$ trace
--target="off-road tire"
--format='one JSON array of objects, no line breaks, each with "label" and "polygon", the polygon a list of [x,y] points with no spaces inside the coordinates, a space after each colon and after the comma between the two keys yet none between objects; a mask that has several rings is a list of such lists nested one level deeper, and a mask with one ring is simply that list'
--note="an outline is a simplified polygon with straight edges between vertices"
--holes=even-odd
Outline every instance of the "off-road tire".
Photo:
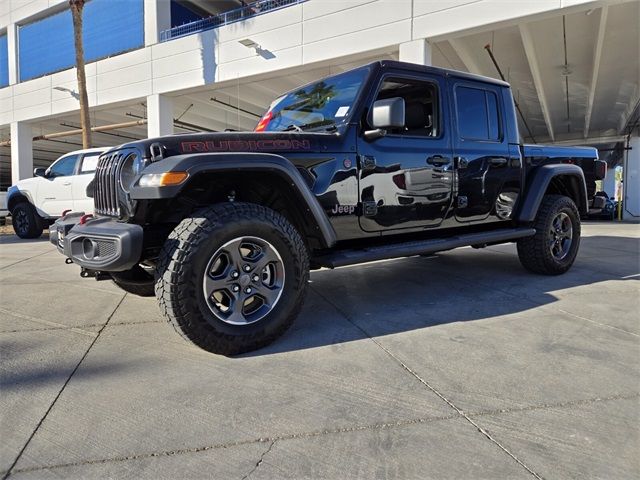
[{"label": "off-road tire", "polygon": [[42,222],[34,206],[27,202],[22,202],[15,206],[12,211],[12,224],[14,231],[19,238],[26,239],[31,239],[40,237],[43,232]]},{"label": "off-road tire", "polygon": [[154,277],[145,272],[141,267],[138,266],[131,270],[124,272],[112,272],[111,276],[114,284],[123,290],[134,295],[145,297],[151,297],[155,296],[155,281]]},{"label": "off-road tire", "polygon": [[[536,234],[532,236],[523,238],[517,241],[517,250],[521,264],[528,270],[535,273],[549,275],[557,275],[565,273],[573,265],[579,249],[581,228],[579,212],[573,200],[568,197],[560,195],[545,195],[540,206],[533,226],[536,230]],[[571,221],[572,235],[571,244],[565,257],[561,259],[555,258],[551,251],[550,246],[552,239],[552,222],[562,213],[566,214]]]},{"label": "off-road tire", "polygon": [[[268,208],[255,204],[234,202],[216,205],[198,210],[179,224],[168,237],[159,256],[156,272],[155,292],[163,315],[180,335],[209,352],[225,355],[235,355],[259,349],[271,343],[288,329],[298,314],[304,301],[309,274],[309,263],[308,254],[304,241],[294,226],[282,215]],[[203,290],[203,279],[210,260],[217,250],[231,240],[243,236],[260,238],[274,246],[281,257],[286,279],[280,297],[268,314],[254,323],[239,325],[226,323],[211,312]]]}]

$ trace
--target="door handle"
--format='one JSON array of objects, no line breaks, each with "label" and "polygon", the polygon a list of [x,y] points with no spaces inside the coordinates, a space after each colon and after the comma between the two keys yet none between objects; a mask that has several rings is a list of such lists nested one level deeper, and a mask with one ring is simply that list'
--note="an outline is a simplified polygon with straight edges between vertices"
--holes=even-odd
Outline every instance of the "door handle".
[{"label": "door handle", "polygon": [[506,158],[500,157],[492,157],[494,158],[490,158],[489,163],[492,165],[497,166],[501,166],[506,165],[508,161]]},{"label": "door handle", "polygon": [[449,159],[440,155],[434,155],[427,158],[426,161],[428,164],[436,166],[442,166],[447,164],[451,161]]},{"label": "door handle", "polygon": [[64,182],[63,185],[65,186],[69,186],[73,183],[71,182]]}]

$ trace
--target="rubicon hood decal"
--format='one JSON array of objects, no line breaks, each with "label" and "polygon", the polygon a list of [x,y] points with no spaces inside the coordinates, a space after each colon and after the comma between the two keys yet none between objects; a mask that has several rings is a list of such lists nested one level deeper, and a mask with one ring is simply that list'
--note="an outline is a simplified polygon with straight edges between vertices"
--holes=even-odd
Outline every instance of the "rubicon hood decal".
[{"label": "rubicon hood decal", "polygon": [[312,149],[310,140],[267,139],[257,140],[219,140],[197,141],[183,141],[180,145],[181,153],[212,152],[243,151],[308,151]]}]

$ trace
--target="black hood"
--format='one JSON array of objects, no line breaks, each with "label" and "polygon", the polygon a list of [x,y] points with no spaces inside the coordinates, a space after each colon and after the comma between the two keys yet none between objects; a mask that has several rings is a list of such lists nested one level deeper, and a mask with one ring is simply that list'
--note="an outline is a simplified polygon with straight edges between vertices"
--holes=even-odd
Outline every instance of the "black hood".
[{"label": "black hood", "polygon": [[159,145],[165,158],[170,156],[193,153],[265,152],[270,153],[324,153],[345,151],[343,137],[334,133],[274,132],[221,132],[219,133],[201,133],[174,135],[142,140],[125,144],[121,147],[135,147],[143,151],[145,157],[151,157],[151,146]]}]

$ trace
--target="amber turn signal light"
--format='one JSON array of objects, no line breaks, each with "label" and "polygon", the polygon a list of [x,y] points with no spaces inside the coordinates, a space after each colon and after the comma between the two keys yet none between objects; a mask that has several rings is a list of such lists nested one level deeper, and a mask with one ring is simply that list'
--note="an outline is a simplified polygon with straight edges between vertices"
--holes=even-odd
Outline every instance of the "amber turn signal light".
[{"label": "amber turn signal light", "polygon": [[167,173],[155,174],[146,174],[141,177],[138,183],[139,187],[150,187],[171,186],[183,183],[189,176],[187,172],[165,172]]}]

